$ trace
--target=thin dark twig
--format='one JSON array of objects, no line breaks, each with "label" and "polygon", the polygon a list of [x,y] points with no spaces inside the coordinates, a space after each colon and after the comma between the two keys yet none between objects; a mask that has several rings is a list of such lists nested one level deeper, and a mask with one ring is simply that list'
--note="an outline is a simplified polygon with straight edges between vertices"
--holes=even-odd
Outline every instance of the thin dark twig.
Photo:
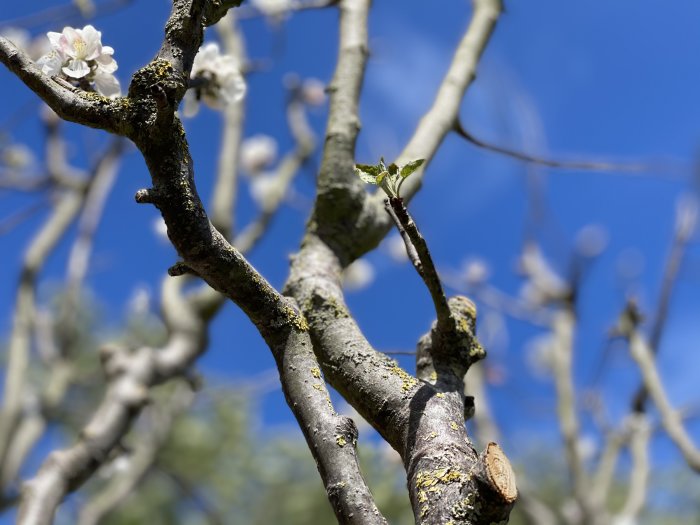
[{"label": "thin dark twig", "polygon": [[385,200],[385,208],[396,224],[406,245],[409,258],[426,285],[433,301],[439,326],[447,326],[451,314],[441,282],[425,240],[422,236],[404,204],[402,198],[390,198]]},{"label": "thin dark twig", "polygon": [[[653,357],[658,354],[668,316],[672,294],[674,290],[688,243],[695,228],[695,210],[688,210],[688,206],[679,206],[676,230],[668,256],[666,260],[660,294],[649,339],[649,346]],[[639,385],[632,402],[632,411],[638,413],[645,413],[649,393],[643,382]],[[691,217],[686,220],[682,217],[683,212]],[[690,206],[695,206],[694,202]]]},{"label": "thin dark twig", "polygon": [[[453,130],[461,137],[475,146],[525,162],[553,168],[572,170],[580,170],[610,172],[641,173],[664,171],[683,172],[679,167],[670,170],[671,166],[647,163],[618,163],[602,161],[567,161],[551,159],[517,151],[487,142],[474,136],[465,129],[460,122],[456,120]],[[679,179],[682,177],[673,177]]]},{"label": "thin dark twig", "polygon": [[[389,214],[396,225],[405,246],[408,258],[422,277],[423,275],[422,264],[414,246],[409,236],[395,212],[390,205],[386,205],[386,210]],[[384,202],[388,204],[388,200]]]}]

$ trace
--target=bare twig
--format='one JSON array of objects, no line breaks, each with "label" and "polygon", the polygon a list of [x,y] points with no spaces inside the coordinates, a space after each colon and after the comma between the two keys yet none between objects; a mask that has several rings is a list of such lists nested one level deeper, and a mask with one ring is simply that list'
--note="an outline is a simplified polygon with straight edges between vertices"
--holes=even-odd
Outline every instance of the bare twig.
[{"label": "bare twig", "polygon": [[649,446],[652,431],[652,427],[645,414],[633,413],[627,422],[630,435],[630,448],[632,463],[630,470],[627,496],[622,509],[614,518],[614,522],[619,523],[632,522],[637,519],[645,505],[647,488],[650,475]]},{"label": "bare twig", "polygon": [[192,403],[194,395],[187,381],[180,381],[175,387],[175,391],[165,399],[156,403],[145,412],[144,417],[147,430],[139,432],[129,459],[128,468],[111,479],[109,483],[86,504],[81,511],[78,520],[78,525],[97,525],[103,518],[120,505],[142,480],[155,463],[159,452],[169,434],[176,417],[186,410]]},{"label": "bare twig", "polygon": [[[658,354],[670,307],[671,299],[678,277],[688,243],[695,230],[698,210],[698,206],[695,197],[688,196],[677,204],[676,223],[672,244],[666,259],[659,298],[656,304],[656,309],[649,339],[650,348],[653,355]],[[642,383],[637,390],[632,402],[632,411],[644,413],[648,394]]]},{"label": "bare twig", "polygon": [[601,161],[569,161],[555,160],[520,152],[490,143],[477,138],[466,130],[457,119],[454,125],[455,133],[477,147],[500,154],[525,162],[547,167],[569,170],[610,172],[627,173],[649,173],[669,171],[669,166],[660,164],[641,163],[620,163]]},{"label": "bare twig", "polygon": [[689,467],[700,474],[700,450],[694,445],[692,440],[685,428],[680,414],[675,410],[668,399],[654,360],[653,353],[648,343],[640,332],[635,327],[628,334],[631,355],[640,368],[644,384],[653,402],[661,417],[662,426],[670,438],[679,449]]},{"label": "bare twig", "polygon": [[450,310],[441,283],[426,242],[420,233],[414,221],[400,198],[385,199],[385,208],[397,226],[402,237],[408,237],[412,250],[407,246],[407,252],[411,261],[428,289],[432,298],[438,321],[438,329],[446,325],[450,316]]},{"label": "bare twig", "polygon": [[424,115],[414,133],[395,162],[400,165],[410,160],[423,158],[427,161],[403,186],[403,196],[410,200],[420,187],[424,171],[447,134],[451,131],[458,116],[461,103],[465,93],[475,78],[479,60],[491,37],[503,7],[501,0],[474,0],[472,17],[468,27],[455,53],[451,64],[441,84],[431,109]]}]

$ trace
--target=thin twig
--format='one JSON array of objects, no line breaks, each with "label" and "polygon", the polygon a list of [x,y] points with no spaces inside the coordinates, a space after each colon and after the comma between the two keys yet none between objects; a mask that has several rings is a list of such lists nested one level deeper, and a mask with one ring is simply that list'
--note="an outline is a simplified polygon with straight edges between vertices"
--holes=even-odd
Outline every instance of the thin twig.
[{"label": "thin twig", "polygon": [[644,384],[661,417],[662,426],[670,438],[679,449],[689,467],[700,474],[700,449],[696,448],[690,436],[686,430],[679,412],[674,409],[667,396],[656,366],[651,348],[640,332],[635,327],[628,335],[631,355],[640,368]]},{"label": "thin twig", "polygon": [[480,148],[525,162],[548,167],[569,170],[594,171],[626,173],[650,173],[670,170],[669,166],[646,163],[620,163],[601,161],[569,161],[550,159],[517,151],[490,143],[477,138],[465,129],[457,119],[454,125],[454,132],[467,141]]},{"label": "thin twig", "polygon": [[407,252],[414,266],[426,285],[432,298],[437,317],[438,329],[448,326],[451,313],[436,269],[426,242],[420,233],[415,222],[410,215],[401,198],[391,198],[385,200],[385,208],[397,226],[403,238],[407,237],[414,250],[410,250],[407,244]]},{"label": "thin twig", "polygon": [[[670,307],[672,295],[676,284],[688,243],[695,230],[698,210],[696,198],[688,196],[685,200],[680,202],[677,207],[676,224],[672,245],[666,259],[659,298],[657,303],[649,340],[650,348],[653,355],[658,355]],[[641,413],[645,412],[645,407],[648,397],[648,393],[642,383],[638,388],[632,400],[632,411]]]}]

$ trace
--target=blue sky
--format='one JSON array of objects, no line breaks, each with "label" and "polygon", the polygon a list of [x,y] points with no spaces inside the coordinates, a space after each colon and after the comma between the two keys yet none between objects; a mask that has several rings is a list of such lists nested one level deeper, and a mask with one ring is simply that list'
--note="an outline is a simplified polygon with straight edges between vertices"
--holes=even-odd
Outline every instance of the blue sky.
[{"label": "blue sky", "polygon": [[[588,272],[582,292],[576,354],[576,383],[589,387],[605,344],[605,335],[619,313],[626,293],[634,288],[647,312],[654,307],[674,221],[677,197],[693,190],[690,167],[697,153],[700,124],[700,31],[700,3],[693,1],[592,0],[584,3],[537,0],[510,3],[482,60],[477,79],[462,105],[462,122],[474,135],[508,147],[557,158],[660,162],[684,168],[673,172],[665,168],[645,176],[536,169],[544,184],[548,214],[538,234],[555,267],[565,272],[576,233],[585,225],[600,224],[608,233],[609,246]],[[479,149],[451,135],[430,166],[424,187],[410,207],[441,268],[457,270],[466,258],[477,256],[489,262],[492,285],[515,295],[522,284],[513,271],[524,237],[527,214],[526,165]],[[370,57],[361,107],[362,130],[358,142],[357,161],[367,163],[397,155],[427,108],[469,19],[470,7],[466,0],[438,2],[375,2],[370,20]],[[156,294],[165,269],[175,261],[173,249],[155,238],[151,228],[157,210],[133,204],[133,192],[148,185],[149,177],[137,151],[127,154],[98,236],[88,284],[104,307],[105,319],[116,326],[134,290],[144,285]],[[260,19],[243,21],[250,58],[266,60],[270,68],[249,78],[246,135],[265,133],[278,139],[282,153],[292,144],[284,122],[282,76],[289,72],[330,80],[337,47],[335,10],[294,14],[281,32]],[[492,348],[491,361],[505,371],[505,382],[490,389],[497,417],[505,432],[504,446],[517,456],[535,443],[555,439],[551,382],[531,378],[526,343],[540,332],[522,321],[506,320],[508,345]],[[433,320],[429,298],[411,267],[393,262],[381,248],[368,256],[377,271],[372,287],[348,295],[348,302],[370,341],[380,349],[411,350]],[[698,367],[698,252],[696,239],[689,247],[660,355],[660,366],[673,401],[682,407],[700,402],[695,379]],[[170,2],[163,0],[136,0],[129,8],[93,22],[103,33],[103,43],[115,47],[121,83],[156,53]],[[274,367],[274,362],[251,324],[232,304],[213,322],[211,350],[199,361],[201,370],[229,381]],[[282,285],[288,266],[287,255],[296,249],[307,213],[287,207],[281,212],[264,242],[251,255],[252,262],[274,285]],[[17,271],[23,249],[45,214],[39,214],[0,238],[4,279],[0,280],[0,333],[8,333]],[[186,124],[202,196],[207,199],[216,163],[220,117],[207,109]],[[638,377],[624,349],[613,350],[602,381],[612,415],[621,416]],[[0,94],[9,104],[0,105],[0,126],[36,98],[5,71],[0,69]],[[88,152],[106,139],[98,133],[69,125],[69,135],[76,140],[71,161],[85,166]],[[273,392],[265,399],[263,419],[269,424],[288,423],[291,417],[280,392]],[[15,140],[37,148],[41,135],[35,119],[25,119],[7,129]],[[64,242],[45,266],[44,283],[62,279],[69,242]],[[631,283],[620,280],[619,259],[632,251],[643,261],[641,274]],[[12,20],[55,2],[3,3],[0,20]],[[0,192],[0,218],[33,200]],[[654,440],[659,463],[676,464],[680,459],[665,438]],[[240,225],[251,218],[254,207],[244,188],[237,216]],[[310,196],[314,184],[311,170],[300,177],[295,188]],[[318,135],[322,135],[325,111],[310,116]],[[63,27],[30,27],[35,34]],[[411,358],[399,359],[412,370]],[[700,439],[698,424],[690,428]]]}]

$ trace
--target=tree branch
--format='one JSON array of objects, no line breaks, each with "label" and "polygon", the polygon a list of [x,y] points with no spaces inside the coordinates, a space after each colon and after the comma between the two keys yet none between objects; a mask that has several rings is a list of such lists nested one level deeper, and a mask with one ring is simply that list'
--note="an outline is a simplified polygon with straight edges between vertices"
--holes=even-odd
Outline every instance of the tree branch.
[{"label": "tree branch", "polygon": [[547,167],[571,170],[636,173],[651,172],[657,171],[665,168],[662,166],[654,165],[646,163],[617,163],[601,161],[565,161],[550,159],[521,152],[489,143],[477,138],[465,129],[459,120],[456,120],[454,126],[455,133],[467,141],[480,148],[525,162]]},{"label": "tree branch", "polygon": [[63,119],[90,127],[101,129],[117,134],[125,134],[126,130],[122,118],[124,111],[124,99],[109,99],[94,93],[84,91],[77,88],[71,89],[44,74],[27,55],[16,47],[7,39],[0,37],[0,61],[22,81],[29,88],[36,94],[57,114]]}]

